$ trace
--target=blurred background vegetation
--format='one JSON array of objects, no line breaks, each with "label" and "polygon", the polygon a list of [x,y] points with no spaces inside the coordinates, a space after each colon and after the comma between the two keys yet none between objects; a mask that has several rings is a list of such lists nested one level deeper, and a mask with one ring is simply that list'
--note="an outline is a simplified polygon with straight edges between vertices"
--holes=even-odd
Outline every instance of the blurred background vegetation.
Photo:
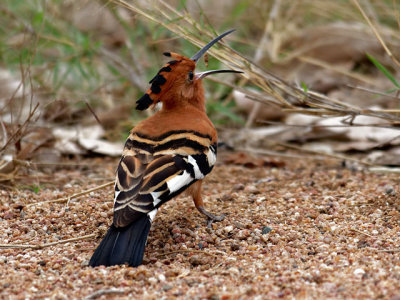
[{"label": "blurred background vegetation", "polygon": [[[98,1],[39,1],[7,0],[0,3],[1,20],[0,53],[2,70],[18,80],[23,75],[24,79],[31,81],[34,98],[40,101],[46,120],[52,122],[63,121],[71,124],[82,121],[82,116],[88,112],[86,102],[94,109],[108,114],[112,109],[116,112],[105,121],[106,126],[111,128],[121,124],[115,124],[124,120],[132,123],[129,119],[137,120],[143,117],[134,110],[135,101],[148,87],[148,81],[166,61],[161,52],[168,50],[179,52],[190,56],[199,48],[175,36],[166,29],[118,7],[114,4]],[[213,95],[208,103],[214,119],[218,122],[230,121],[241,122],[240,118],[231,112],[232,102],[221,103],[221,99],[229,92],[226,87],[211,83],[207,88]],[[232,26],[234,18],[242,14],[248,3],[238,3],[233,16],[223,27]],[[210,60],[209,68],[218,68],[220,63],[216,60]],[[184,9],[184,2],[179,5]],[[129,129],[133,124],[126,124]]]},{"label": "blurred background vegetation", "polygon": [[[192,36],[205,43],[212,37],[230,28],[237,28],[236,32],[225,39],[225,43],[245,58],[240,68],[247,70],[243,77],[221,75],[206,81],[207,107],[211,119],[221,129],[261,126],[259,121],[287,123],[288,117],[298,109],[303,113],[309,113],[314,106],[300,98],[312,95],[311,91],[330,99],[337,98],[348,106],[340,115],[354,116],[375,106],[392,127],[398,125],[399,75],[400,29],[399,12],[400,4],[395,0],[347,0],[327,1],[295,0],[268,1],[230,0],[146,1],[142,0],[122,1],[3,0],[0,5],[0,155],[3,161],[0,168],[4,181],[9,180],[19,162],[56,160],[64,154],[81,154],[80,149],[71,149],[59,135],[73,134],[65,128],[80,126],[83,128],[100,125],[102,130],[98,138],[113,142],[123,142],[132,126],[148,115],[134,110],[135,102],[148,87],[148,82],[166,61],[161,54],[165,51],[174,51],[190,57],[199,47],[193,44]],[[288,98],[288,106],[275,103],[254,107],[254,92],[266,103],[277,94],[268,95],[268,90],[252,72],[253,66],[260,67],[299,91],[297,97],[280,89],[281,102]],[[219,59],[210,56],[208,63],[200,63],[200,69],[214,69],[224,67],[238,68],[238,64],[231,64],[235,58]],[[349,113],[346,109],[357,107]],[[232,93],[237,85],[240,89]]]}]

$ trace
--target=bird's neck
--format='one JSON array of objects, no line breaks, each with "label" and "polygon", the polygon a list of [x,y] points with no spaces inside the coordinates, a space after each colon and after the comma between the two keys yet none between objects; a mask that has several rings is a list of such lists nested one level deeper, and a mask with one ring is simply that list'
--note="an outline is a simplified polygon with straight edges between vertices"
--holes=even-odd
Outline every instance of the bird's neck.
[{"label": "bird's neck", "polygon": [[176,94],[171,97],[166,98],[162,99],[163,105],[163,110],[169,111],[183,108],[188,106],[193,107],[200,111],[205,113],[206,111],[205,103],[204,92],[203,90],[198,90],[198,91],[189,97],[184,97],[186,96],[182,94],[178,95]]}]

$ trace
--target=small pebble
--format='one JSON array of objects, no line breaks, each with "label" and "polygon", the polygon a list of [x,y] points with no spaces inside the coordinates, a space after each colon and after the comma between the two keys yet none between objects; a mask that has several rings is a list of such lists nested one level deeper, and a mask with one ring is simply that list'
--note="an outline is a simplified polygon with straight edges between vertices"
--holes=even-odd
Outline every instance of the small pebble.
[{"label": "small pebble", "polygon": [[158,277],[159,281],[165,281],[166,279],[165,275],[164,274],[160,274]]},{"label": "small pebble", "polygon": [[194,266],[202,265],[206,263],[204,258],[200,255],[194,255],[190,257],[189,262]]},{"label": "small pebble", "polygon": [[240,184],[235,184],[232,188],[233,191],[239,191],[244,189],[245,188],[244,184],[238,183]]},{"label": "small pebble", "polygon": [[247,238],[250,234],[248,230],[242,230],[235,236],[240,240],[242,240],[247,239]]},{"label": "small pebble", "polygon": [[162,291],[168,291],[172,289],[174,287],[168,284],[164,284],[166,285],[163,285],[162,289],[164,290]]},{"label": "small pebble", "polygon": [[72,188],[72,185],[70,183],[66,183],[68,184],[65,184],[63,188],[66,189]]},{"label": "small pebble", "polygon": [[221,200],[225,202],[230,201],[234,199],[232,194],[227,194],[229,193],[225,194],[221,197]]},{"label": "small pebble", "polygon": [[394,187],[390,185],[385,185],[384,188],[386,194],[391,196],[395,196],[396,194]]},{"label": "small pebble", "polygon": [[229,272],[235,274],[239,274],[239,272],[238,268],[234,267],[232,267],[228,269]]},{"label": "small pebble", "polygon": [[224,228],[224,231],[227,233],[229,233],[235,228],[231,225],[227,226]]},{"label": "small pebble", "polygon": [[358,269],[354,270],[353,274],[357,276],[361,276],[365,274],[365,271],[361,268],[356,268]]},{"label": "small pebble", "polygon": [[249,193],[256,194],[260,193],[259,189],[255,186],[253,185],[249,185],[245,187],[244,191]]},{"label": "small pebble", "polygon": [[257,203],[261,203],[265,201],[266,199],[266,197],[258,197],[256,201]]},{"label": "small pebble", "polygon": [[230,247],[232,251],[236,251],[240,249],[240,245],[235,243],[232,243]]},{"label": "small pebble", "polygon": [[42,260],[37,263],[41,266],[45,266],[46,264],[46,262]]},{"label": "small pebble", "polygon": [[148,278],[148,282],[151,284],[156,284],[157,283],[157,279],[153,277],[149,277],[151,278]]},{"label": "small pebble", "polygon": [[264,226],[261,233],[264,235],[265,234],[267,234],[273,230],[269,227],[268,226]]},{"label": "small pebble", "polygon": [[13,219],[17,216],[12,212],[9,211],[5,213],[3,217],[5,220]]}]

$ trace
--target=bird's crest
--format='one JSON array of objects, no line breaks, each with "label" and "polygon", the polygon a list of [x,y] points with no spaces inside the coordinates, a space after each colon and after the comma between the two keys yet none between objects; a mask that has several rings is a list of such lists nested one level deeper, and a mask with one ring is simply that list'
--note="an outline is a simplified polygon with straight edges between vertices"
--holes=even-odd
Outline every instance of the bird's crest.
[{"label": "bird's crest", "polygon": [[168,89],[170,85],[169,83],[173,82],[179,74],[186,73],[185,70],[191,69],[194,70],[195,66],[195,62],[184,56],[171,52],[165,52],[164,55],[170,57],[174,58],[162,67],[158,72],[149,82],[151,85],[144,95],[137,101],[137,105],[136,109],[140,110],[144,110],[158,103],[164,91]]},{"label": "bird's crest", "polygon": [[239,73],[239,71],[229,70],[217,70],[209,71],[194,75],[194,70],[196,66],[196,62],[204,55],[209,48],[225,36],[234,30],[230,30],[215,38],[201,49],[195,55],[190,58],[184,56],[173,52],[163,52],[164,55],[173,59],[163,66],[154,77],[150,81],[151,86],[141,98],[136,101],[136,109],[140,110],[144,110],[161,101],[164,95],[176,82],[187,83],[193,82],[199,79],[201,79],[210,74],[225,72],[234,72]]}]

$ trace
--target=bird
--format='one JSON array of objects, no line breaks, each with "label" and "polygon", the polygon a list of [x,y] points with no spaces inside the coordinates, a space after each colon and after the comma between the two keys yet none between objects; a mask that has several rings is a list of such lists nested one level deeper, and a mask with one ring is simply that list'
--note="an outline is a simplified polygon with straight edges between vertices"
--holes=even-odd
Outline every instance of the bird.
[{"label": "bird", "polygon": [[146,119],[140,122],[131,130],[124,147],[116,172],[113,213],[113,221],[103,239],[94,252],[89,262],[89,266],[94,267],[102,265],[109,266],[127,264],[133,268],[142,264],[145,246],[151,225],[161,205],[185,191],[191,196],[198,211],[207,217],[208,225],[215,221],[223,221],[224,215],[216,216],[205,209],[202,196],[202,179],[211,172],[216,161],[218,140],[216,130],[206,113],[204,90],[202,80],[207,76],[218,73],[243,73],[236,70],[213,70],[195,73],[196,64],[209,48],[235,30],[233,29],[223,33],[212,40],[190,58],[173,52],[165,52],[164,55],[173,59],[164,65],[150,81],[151,86],[141,98],[136,101],[136,110],[144,110],[154,106],[161,102],[161,109]]}]

